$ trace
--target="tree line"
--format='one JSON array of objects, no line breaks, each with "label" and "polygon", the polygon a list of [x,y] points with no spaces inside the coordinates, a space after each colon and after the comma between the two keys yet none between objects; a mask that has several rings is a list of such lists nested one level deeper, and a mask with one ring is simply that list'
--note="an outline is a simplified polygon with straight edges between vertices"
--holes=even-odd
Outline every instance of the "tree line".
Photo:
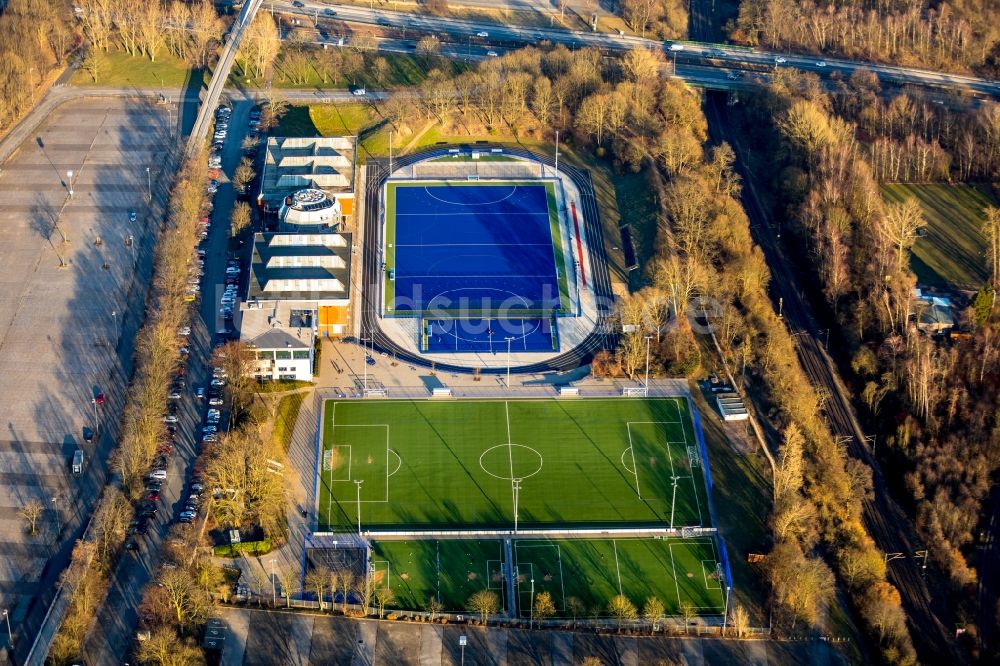
[{"label": "tree line", "polygon": [[913,294],[917,281],[909,263],[910,250],[926,221],[916,200],[886,204],[879,190],[880,181],[896,175],[881,165],[882,155],[869,145],[917,135],[919,141],[930,140],[949,165],[944,177],[971,175],[996,179],[999,109],[989,102],[972,111],[929,110],[907,93],[875,105],[886,113],[868,114],[856,99],[840,100],[819,92],[809,75],[780,75],[767,93],[750,102],[746,120],[760,143],[778,148],[764,158],[778,178],[770,184],[774,200],[790,223],[786,240],[812,258],[807,270],[816,277],[817,288],[839,330],[838,343],[845,346],[843,369],[854,388],[857,401],[875,428],[888,475],[896,481],[934,563],[950,577],[960,620],[974,621],[976,596],[965,594],[977,581],[975,537],[994,475],[1000,467],[997,413],[1000,403],[994,382],[1000,368],[995,292],[1000,258],[1000,209],[991,206],[984,209],[984,252],[992,277],[959,315],[958,325],[968,332],[953,340],[936,340],[918,330],[914,318],[920,307]]},{"label": "tree line", "polygon": [[836,0],[822,3],[814,0],[742,0],[737,18],[729,25],[729,37],[737,42],[771,49],[823,53],[856,59],[953,71],[974,71],[984,76],[996,78],[1000,64],[1000,7],[989,0],[958,0],[948,3],[926,3],[919,0]]},{"label": "tree line", "polygon": [[13,124],[34,105],[39,89],[52,72],[66,63],[67,59],[80,43],[79,34],[72,22],[71,2],[67,0],[9,0],[0,15],[0,131]]}]

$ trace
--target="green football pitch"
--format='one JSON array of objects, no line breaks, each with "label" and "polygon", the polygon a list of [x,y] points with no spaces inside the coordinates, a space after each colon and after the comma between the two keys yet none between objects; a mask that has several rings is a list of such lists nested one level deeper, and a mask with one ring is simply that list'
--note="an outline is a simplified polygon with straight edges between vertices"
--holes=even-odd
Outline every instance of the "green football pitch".
[{"label": "green football pitch", "polygon": [[[525,618],[530,613],[531,593],[548,592],[560,617],[571,617],[574,606],[583,609],[581,617],[606,617],[608,601],[622,593],[640,608],[650,595],[662,601],[667,615],[681,615],[680,606],[686,602],[700,615],[722,614],[725,600],[718,572],[718,555],[712,538],[676,539],[641,538],[581,539],[514,539],[513,548],[518,613]],[[378,583],[393,588],[396,607],[406,610],[426,610],[431,597],[437,598],[445,610],[462,611],[475,591],[492,589],[502,601],[504,612],[510,609],[503,575],[508,566],[501,540],[448,540],[388,541],[373,540],[371,564]]]},{"label": "green football pitch", "polygon": [[710,525],[703,473],[686,399],[614,399],[564,400],[431,400],[327,401],[323,414],[321,458],[317,469],[319,531],[356,531],[359,517],[363,531],[393,530],[512,529],[516,495],[519,528],[681,527]]}]

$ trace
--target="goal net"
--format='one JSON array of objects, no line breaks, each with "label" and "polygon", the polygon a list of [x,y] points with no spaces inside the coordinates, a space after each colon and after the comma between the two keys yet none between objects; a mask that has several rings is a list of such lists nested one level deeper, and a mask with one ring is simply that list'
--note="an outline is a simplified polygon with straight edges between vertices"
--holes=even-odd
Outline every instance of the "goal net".
[{"label": "goal net", "polygon": [[647,389],[644,387],[623,387],[623,397],[647,397]]},{"label": "goal net", "polygon": [[388,388],[370,388],[364,390],[364,397],[388,397]]}]

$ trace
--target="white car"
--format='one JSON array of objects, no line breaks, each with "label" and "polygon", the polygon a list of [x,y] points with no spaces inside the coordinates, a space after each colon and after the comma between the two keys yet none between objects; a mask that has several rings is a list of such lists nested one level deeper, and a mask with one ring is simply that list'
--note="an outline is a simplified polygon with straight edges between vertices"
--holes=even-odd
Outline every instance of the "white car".
[{"label": "white car", "polygon": [[485,54],[489,57],[498,57],[498,53],[494,50],[490,50]]},{"label": "white car", "polygon": [[166,480],[167,476],[166,470],[162,469],[157,469],[152,471],[149,475],[149,479],[160,480]]},{"label": "white car", "polygon": [[[191,328],[188,326],[184,326],[179,328],[178,333],[181,336],[189,336],[191,333]],[[197,282],[193,283],[197,285]]]},{"label": "white car", "polygon": [[783,57],[779,56],[775,58],[775,63],[779,64],[783,64],[787,62],[787,59]]},{"label": "white car", "polygon": [[364,88],[355,88],[351,93],[355,96],[365,96],[366,94],[366,89]]},{"label": "white car", "polygon": [[209,405],[217,407],[223,405],[224,401],[220,398],[211,398],[208,403]]},{"label": "white car", "polygon": [[163,422],[167,424],[176,424],[179,420],[177,416],[171,414],[163,417]]},{"label": "white car", "polygon": [[826,61],[819,61],[815,63],[817,67],[826,67],[827,65]]},{"label": "white car", "polygon": [[480,38],[488,38],[488,32],[485,31],[481,31],[477,33],[476,32],[476,36]]}]

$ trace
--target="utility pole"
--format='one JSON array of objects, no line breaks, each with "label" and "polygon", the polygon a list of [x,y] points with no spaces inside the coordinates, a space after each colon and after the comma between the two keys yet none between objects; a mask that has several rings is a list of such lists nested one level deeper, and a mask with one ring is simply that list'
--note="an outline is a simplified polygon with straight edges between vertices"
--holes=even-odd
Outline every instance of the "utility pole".
[{"label": "utility pole", "polygon": [[73,185],[73,170],[67,170],[67,176],[69,193],[70,199],[73,199],[74,194]]},{"label": "utility pole", "polygon": [[150,167],[146,166],[147,180],[147,202],[151,203],[152,199],[151,190],[151,180]]},{"label": "utility pole", "polygon": [[679,476],[672,476],[672,497],[671,508],[670,525],[670,529],[673,530],[674,528],[674,516],[676,501],[676,495],[678,484]]},{"label": "utility pole", "polygon": [[393,132],[394,131],[390,130],[389,135],[389,176],[390,178],[393,170],[393,157],[392,150]]},{"label": "utility pole", "polygon": [[512,484],[514,504],[514,534],[518,534],[518,504],[520,487],[522,482],[521,478],[512,479]]},{"label": "utility pole", "polygon": [[533,607],[535,594],[534,589],[535,591],[534,583],[535,585],[535,581],[532,577],[531,581],[531,593],[530,606],[529,625],[529,629],[533,628]]},{"label": "utility pole", "polygon": [[8,647],[13,648],[13,642],[11,628],[9,618],[8,609],[3,609],[3,615],[5,619],[8,632]]}]

